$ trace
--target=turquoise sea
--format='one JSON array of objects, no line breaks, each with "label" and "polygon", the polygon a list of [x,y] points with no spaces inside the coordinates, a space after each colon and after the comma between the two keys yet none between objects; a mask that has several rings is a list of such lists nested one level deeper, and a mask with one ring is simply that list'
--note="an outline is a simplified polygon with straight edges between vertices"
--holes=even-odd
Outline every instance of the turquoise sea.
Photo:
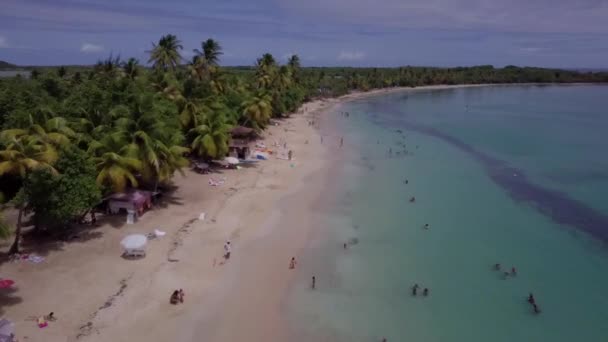
[{"label": "turquoise sea", "polygon": [[[336,109],[322,124],[324,143],[330,145],[337,165],[332,171],[332,181],[314,210],[318,226],[301,261],[301,271],[284,306],[296,341],[381,341],[451,341],[458,342],[497,341],[608,341],[608,328],[608,134],[608,86],[574,85],[570,86],[501,86],[413,91],[381,95],[347,103]],[[535,315],[526,298],[532,292],[542,312]],[[499,262],[504,270],[517,269],[517,276],[506,276],[492,267]],[[310,290],[310,274],[317,276],[317,289]],[[414,297],[411,287],[417,283],[422,287]],[[344,251],[343,242],[357,240]],[[422,288],[431,290],[428,297],[421,296]],[[339,148],[339,136],[344,136],[344,147]]]}]

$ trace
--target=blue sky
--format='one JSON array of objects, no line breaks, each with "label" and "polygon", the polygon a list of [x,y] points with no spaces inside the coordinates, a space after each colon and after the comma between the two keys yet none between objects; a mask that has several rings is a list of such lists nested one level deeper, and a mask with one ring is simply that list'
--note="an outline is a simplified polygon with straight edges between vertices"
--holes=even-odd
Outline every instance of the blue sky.
[{"label": "blue sky", "polygon": [[183,41],[183,56],[190,57],[192,49],[199,47],[201,41],[210,37],[219,40],[224,48],[223,65],[251,65],[262,53],[269,52],[280,60],[292,53],[297,53],[305,65],[332,66],[336,65],[369,66],[427,65],[442,66],[489,64],[500,66],[509,64],[556,67],[608,67],[608,0],[304,0],[0,0],[0,59],[23,65],[40,64],[92,64],[112,53],[147,61],[146,51],[162,34],[173,33]]}]

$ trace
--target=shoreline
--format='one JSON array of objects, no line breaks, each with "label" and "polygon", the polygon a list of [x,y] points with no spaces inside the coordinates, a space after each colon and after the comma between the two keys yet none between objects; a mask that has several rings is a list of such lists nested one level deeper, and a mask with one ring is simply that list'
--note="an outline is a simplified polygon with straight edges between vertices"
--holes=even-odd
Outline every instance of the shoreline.
[{"label": "shoreline", "polygon": [[[287,332],[281,309],[284,297],[295,276],[287,267],[291,255],[296,255],[308,244],[313,228],[306,224],[310,208],[331,180],[327,170],[331,168],[327,144],[319,145],[320,129],[306,125],[309,118],[322,116],[345,102],[391,93],[471,87],[512,85],[508,84],[480,84],[389,88],[349,94],[337,98],[317,100],[303,104],[298,113],[264,133],[267,146],[274,140],[285,139],[295,155],[294,168],[287,161],[275,159],[259,162],[257,167],[225,172],[220,175],[199,175],[187,170],[185,178],[177,174],[173,182],[178,187],[162,207],[149,211],[134,225],[125,226],[123,217],[85,232],[75,241],[67,243],[57,242],[41,248],[45,262],[38,264],[6,262],[0,265],[0,275],[17,281],[16,291],[1,296],[0,315],[16,322],[17,338],[35,341],[161,341],[172,340],[189,342],[204,337],[206,341],[240,340],[253,334],[261,340],[282,341]],[[148,256],[140,260],[123,260],[120,256],[119,239],[130,233],[147,233],[157,228],[167,232],[167,236],[150,242]],[[226,266],[213,266],[213,262],[221,260],[222,246],[227,239],[234,242],[233,256]],[[53,310],[59,320],[40,330],[30,318],[44,315]],[[176,288],[185,288],[186,304],[175,306],[168,305],[169,293]],[[284,229],[276,226],[284,215],[291,215],[299,229]],[[208,177],[227,177],[226,184],[219,187],[207,186]],[[201,211],[207,213],[205,221],[196,220]],[[250,298],[255,298],[256,305],[251,305]],[[519,86],[545,84],[512,84]],[[261,281],[265,282],[257,286],[250,285]],[[232,329],[235,325],[244,329]]]}]

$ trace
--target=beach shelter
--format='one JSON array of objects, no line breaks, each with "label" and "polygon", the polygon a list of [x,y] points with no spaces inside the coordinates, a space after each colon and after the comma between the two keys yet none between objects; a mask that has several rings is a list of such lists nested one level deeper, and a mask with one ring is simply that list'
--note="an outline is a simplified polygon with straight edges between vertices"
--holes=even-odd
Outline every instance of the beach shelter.
[{"label": "beach shelter", "polygon": [[14,323],[6,319],[0,319],[0,342],[13,342],[14,340]]},{"label": "beach shelter", "polygon": [[117,193],[113,194],[106,198],[108,201],[108,205],[110,213],[118,213],[122,209],[127,210],[132,210],[136,211],[138,215],[141,215],[145,209],[149,209],[152,204],[152,199],[153,193],[149,191],[139,190],[130,190],[132,191]]},{"label": "beach shelter", "polygon": [[132,234],[127,236],[121,241],[121,245],[124,250],[124,254],[128,256],[145,256],[145,249],[148,240],[146,236],[141,234]]}]

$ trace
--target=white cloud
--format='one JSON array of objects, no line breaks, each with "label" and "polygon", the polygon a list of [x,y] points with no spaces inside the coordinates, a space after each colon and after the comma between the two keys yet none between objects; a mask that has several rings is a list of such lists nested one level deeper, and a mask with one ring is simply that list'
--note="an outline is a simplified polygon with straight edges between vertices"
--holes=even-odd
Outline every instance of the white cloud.
[{"label": "white cloud", "polygon": [[0,36],[0,48],[4,48],[8,47],[8,42],[6,38],[2,36]]},{"label": "white cloud", "polygon": [[537,53],[542,51],[545,49],[538,47],[522,47],[521,46],[520,51],[527,53]]},{"label": "white cloud", "polygon": [[103,46],[95,44],[89,43],[84,43],[81,47],[80,51],[84,53],[95,53],[100,52],[104,50]]},{"label": "white cloud", "polygon": [[338,60],[347,61],[361,60],[365,58],[365,54],[363,52],[359,51],[341,51],[337,58]]}]

